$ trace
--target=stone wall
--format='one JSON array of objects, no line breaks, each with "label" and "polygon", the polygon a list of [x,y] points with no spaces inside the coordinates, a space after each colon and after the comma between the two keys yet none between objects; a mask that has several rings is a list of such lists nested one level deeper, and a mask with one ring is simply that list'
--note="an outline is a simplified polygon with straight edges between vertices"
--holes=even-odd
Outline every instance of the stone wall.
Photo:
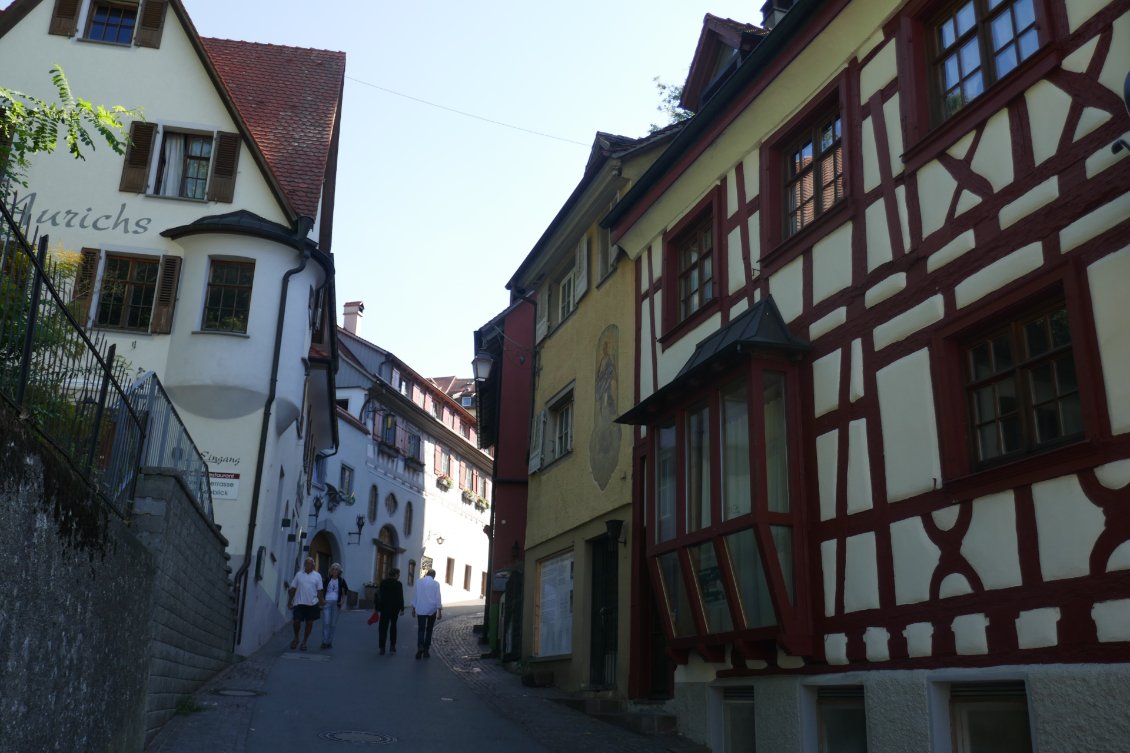
[{"label": "stone wall", "polygon": [[233,660],[235,609],[225,540],[185,494],[177,476],[153,473],[144,474],[137,485],[132,520],[137,539],[153,554],[156,566],[152,588],[153,595],[150,615],[149,672],[145,727],[149,740],[176,711],[178,703]]},{"label": "stone wall", "polygon": [[202,516],[174,477],[147,477],[140,480],[136,519],[130,523],[110,513],[99,537],[107,543],[103,550],[75,545],[56,500],[44,501],[44,486],[66,493],[67,486],[55,483],[62,466],[45,454],[47,476],[40,458],[32,456],[26,469],[0,469],[0,565],[7,581],[0,602],[0,658],[4,680],[0,685],[0,749],[15,751],[95,751],[99,753],[137,753],[183,698],[231,661],[234,614],[224,552],[226,541]]}]

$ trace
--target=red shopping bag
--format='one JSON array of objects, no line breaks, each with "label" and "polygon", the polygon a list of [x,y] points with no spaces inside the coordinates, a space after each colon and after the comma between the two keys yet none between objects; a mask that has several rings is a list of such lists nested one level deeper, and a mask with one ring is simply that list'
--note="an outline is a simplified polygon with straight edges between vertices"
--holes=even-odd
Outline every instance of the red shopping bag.
[{"label": "red shopping bag", "polygon": [[367,622],[368,625],[373,625],[379,621],[379,612],[374,611],[370,617]]}]

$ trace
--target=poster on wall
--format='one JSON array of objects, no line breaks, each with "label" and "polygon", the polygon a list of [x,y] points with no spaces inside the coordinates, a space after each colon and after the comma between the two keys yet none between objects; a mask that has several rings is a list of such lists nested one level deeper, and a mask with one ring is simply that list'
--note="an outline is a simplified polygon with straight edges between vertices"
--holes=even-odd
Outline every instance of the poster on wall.
[{"label": "poster on wall", "polygon": [[538,574],[538,656],[548,656],[567,654],[571,652],[573,568],[573,555],[571,552],[539,562]]}]

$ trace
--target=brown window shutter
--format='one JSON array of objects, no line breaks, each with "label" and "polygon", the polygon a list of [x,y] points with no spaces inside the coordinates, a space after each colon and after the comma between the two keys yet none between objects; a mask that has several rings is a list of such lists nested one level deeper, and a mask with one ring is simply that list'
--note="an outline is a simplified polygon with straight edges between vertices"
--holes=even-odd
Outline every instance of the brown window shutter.
[{"label": "brown window shutter", "polygon": [[181,257],[166,255],[163,257],[157,286],[155,294],[153,313],[151,321],[151,333],[156,334],[167,334],[171,332],[171,327],[179,281],[179,270],[181,263]]},{"label": "brown window shutter", "polygon": [[434,446],[434,470],[437,475],[442,472],[442,460],[440,446],[437,442]]},{"label": "brown window shutter", "polygon": [[241,139],[238,133],[218,132],[216,136],[212,175],[208,190],[208,200],[229,203],[233,201]]},{"label": "brown window shutter", "polygon": [[130,132],[130,144],[126,152],[119,189],[124,192],[139,193],[144,193],[147,188],[150,159],[156,138],[157,124],[141,121],[132,121]]},{"label": "brown window shutter", "polygon": [[76,35],[80,0],[56,0],[49,28],[49,34],[70,37]]},{"label": "brown window shutter", "polygon": [[99,249],[91,248],[82,248],[80,262],[76,275],[73,291],[72,308],[72,313],[77,322],[85,329],[87,325],[94,284],[101,255]]},{"label": "brown window shutter", "polygon": [[462,489],[466,488],[467,482],[467,468],[464,462],[460,461],[459,468],[459,488]]},{"label": "brown window shutter", "polygon": [[141,47],[159,48],[168,0],[143,0],[138,17],[137,30],[135,34],[135,45]]}]

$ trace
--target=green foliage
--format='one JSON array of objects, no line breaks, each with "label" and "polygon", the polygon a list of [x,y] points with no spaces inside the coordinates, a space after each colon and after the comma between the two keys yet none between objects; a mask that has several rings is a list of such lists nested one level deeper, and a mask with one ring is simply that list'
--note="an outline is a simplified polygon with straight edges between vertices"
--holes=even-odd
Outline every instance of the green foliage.
[{"label": "green foliage", "polygon": [[116,105],[108,108],[75,96],[60,66],[51,68],[51,77],[59,102],[50,102],[31,95],[0,86],[0,174],[8,174],[21,183],[31,155],[54,152],[58,148],[60,131],[69,153],[76,159],[85,160],[85,150],[95,150],[97,135],[116,153],[123,154],[129,139],[123,119],[142,117],[140,111]]},{"label": "green foliage", "polygon": [[658,76],[653,79],[660,98],[660,102],[655,109],[667,116],[667,122],[662,124],[650,124],[648,133],[653,133],[672,124],[691,118],[694,113],[681,107],[680,102],[683,91],[683,86],[663,83]]}]

